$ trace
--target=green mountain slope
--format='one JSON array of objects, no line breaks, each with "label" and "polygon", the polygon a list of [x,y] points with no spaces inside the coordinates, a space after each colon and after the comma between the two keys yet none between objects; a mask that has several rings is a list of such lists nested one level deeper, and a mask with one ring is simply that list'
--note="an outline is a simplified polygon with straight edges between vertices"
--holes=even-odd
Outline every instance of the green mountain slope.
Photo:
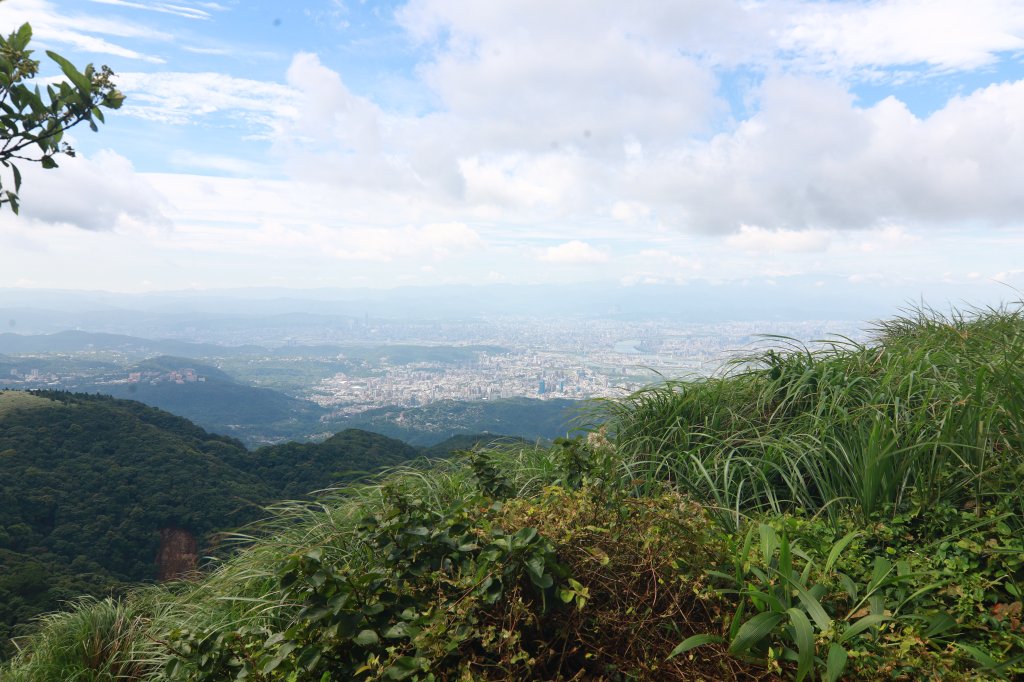
[{"label": "green mountain slope", "polygon": [[34,395],[5,391],[0,394],[0,549],[4,578],[0,583],[0,630],[80,593],[98,593],[124,582],[155,579],[161,529],[183,529],[196,537],[201,548],[210,546],[212,532],[251,521],[260,514],[257,505],[269,499],[272,492],[253,475],[227,464],[226,455],[240,456],[246,449],[235,440],[210,434],[182,418],[137,403],[98,396],[42,392]]},{"label": "green mountain slope", "polygon": [[313,402],[293,398],[275,390],[250,386],[236,381],[229,375],[214,367],[186,358],[163,356],[144,361],[127,370],[126,374],[137,374],[137,379],[129,383],[95,385],[89,389],[117,397],[130,399],[163,409],[191,420],[211,431],[229,434],[251,445],[260,445],[269,441],[303,434],[308,435],[321,430],[319,418],[325,411]]},{"label": "green mountain slope", "polygon": [[5,531],[0,540],[4,548],[21,552],[36,550],[61,556],[69,562],[82,558],[120,579],[135,580],[154,578],[154,561],[161,527],[185,528],[200,538],[212,530],[252,519],[255,505],[268,498],[270,491],[254,476],[226,464],[224,455],[245,452],[239,442],[209,434],[183,419],[133,403],[67,394],[43,394],[54,402],[4,414],[0,434],[0,503]]},{"label": "green mountain slope", "polygon": [[402,464],[421,455],[419,450],[403,442],[378,434],[349,428],[320,443],[288,443],[264,447],[240,457],[233,455],[227,460],[239,469],[250,472],[271,488],[278,499],[296,499],[304,497],[312,491],[350,483],[381,468]]},{"label": "green mountain slope", "polygon": [[7,650],[8,636],[22,631],[30,618],[82,594],[100,595],[124,589],[127,584],[156,579],[162,529],[183,530],[196,538],[200,556],[214,546],[216,533],[243,525],[263,515],[262,506],[284,498],[300,498],[317,489],[346,484],[381,467],[398,464],[419,456],[420,450],[381,435],[352,430],[340,433],[320,444],[286,444],[251,452],[233,438],[212,434],[188,420],[141,403],[98,395],[43,392],[0,391],[0,656]]},{"label": "green mountain slope", "polygon": [[489,433],[519,437],[531,440],[540,438],[549,440],[564,436],[573,429],[571,422],[582,403],[578,401],[565,399],[542,400],[526,398],[511,398],[492,401],[466,401],[444,400],[416,408],[385,407],[368,410],[336,423],[345,426],[373,431],[416,445],[430,446],[457,435]]}]

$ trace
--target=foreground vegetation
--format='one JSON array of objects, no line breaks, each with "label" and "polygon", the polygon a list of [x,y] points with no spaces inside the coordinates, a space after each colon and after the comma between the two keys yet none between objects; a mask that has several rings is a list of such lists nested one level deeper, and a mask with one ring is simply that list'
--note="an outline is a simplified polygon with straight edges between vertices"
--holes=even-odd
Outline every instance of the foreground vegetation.
[{"label": "foreground vegetation", "polygon": [[47,617],[2,674],[4,680],[399,680],[998,679],[1024,676],[1024,501],[1024,313],[1016,307],[945,316],[926,310],[878,325],[876,342],[864,346],[842,339],[809,349],[776,338],[775,348],[739,361],[719,377],[654,386],[621,400],[596,403],[586,417],[596,426],[588,436],[541,448],[518,444],[469,452],[459,458],[397,469],[373,482],[330,493],[313,503],[285,503],[272,508],[273,517],[238,536],[240,550],[199,581],[140,589],[120,601],[83,601],[68,612]]}]

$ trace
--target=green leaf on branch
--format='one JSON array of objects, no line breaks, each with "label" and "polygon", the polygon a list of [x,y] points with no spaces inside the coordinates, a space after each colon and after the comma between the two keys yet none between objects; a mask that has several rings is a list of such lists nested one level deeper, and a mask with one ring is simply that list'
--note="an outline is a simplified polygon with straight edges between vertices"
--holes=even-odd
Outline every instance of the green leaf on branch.
[{"label": "green leaf on branch", "polygon": [[78,88],[79,92],[87,97],[91,95],[92,85],[90,79],[76,69],[74,65],[69,61],[55,52],[48,50],[45,52],[50,58],[58,64],[65,75]]}]

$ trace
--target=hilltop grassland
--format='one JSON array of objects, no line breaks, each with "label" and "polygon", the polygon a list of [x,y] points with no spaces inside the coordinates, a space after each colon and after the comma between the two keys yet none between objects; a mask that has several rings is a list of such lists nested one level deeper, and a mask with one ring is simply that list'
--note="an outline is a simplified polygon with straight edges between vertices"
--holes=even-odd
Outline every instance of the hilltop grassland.
[{"label": "hilltop grassland", "polygon": [[53,404],[55,402],[46,398],[27,393],[20,391],[0,390],[0,417],[16,410],[30,409],[34,407],[45,407]]},{"label": "hilltop grassland", "polygon": [[945,315],[924,309],[877,325],[874,342],[864,346],[842,338],[809,348],[778,338],[771,349],[739,360],[717,377],[653,386],[623,399],[595,402],[580,419],[596,425],[588,435],[543,448],[516,443],[392,470],[375,481],[328,493],[313,503],[281,503],[270,518],[238,535],[239,550],[197,582],[142,588],[121,601],[86,601],[44,620],[0,675],[5,680],[503,680],[1020,679],[1024,672],[1024,316],[1020,306]]}]

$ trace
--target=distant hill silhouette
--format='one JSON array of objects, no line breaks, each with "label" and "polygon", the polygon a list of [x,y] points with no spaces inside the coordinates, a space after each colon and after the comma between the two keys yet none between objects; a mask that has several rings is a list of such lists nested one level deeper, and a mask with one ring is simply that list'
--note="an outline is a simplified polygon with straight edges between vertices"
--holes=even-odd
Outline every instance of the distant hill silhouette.
[{"label": "distant hill silhouette", "polygon": [[539,438],[552,439],[563,436],[573,430],[572,421],[583,402],[566,399],[545,400],[526,398],[510,398],[491,401],[467,401],[445,400],[414,408],[386,407],[369,410],[334,423],[348,427],[365,429],[400,439],[413,445],[430,446],[457,435],[493,433],[519,437],[531,440]]},{"label": "distant hill silhouette", "polygon": [[254,387],[238,382],[218,368],[186,358],[167,356],[160,356],[143,361],[126,370],[126,377],[133,376],[133,380],[126,383],[94,385],[90,390],[122,398],[136,400],[187,418],[212,431],[232,435],[251,445],[266,443],[267,439],[300,437],[322,430],[319,419],[325,410],[312,402],[291,397],[273,389]]},{"label": "distant hill silhouette", "polygon": [[50,334],[32,335],[25,335],[13,333],[0,333],[0,354],[59,353],[68,353],[95,350],[109,350],[126,352],[159,353],[163,354],[214,357],[222,355],[257,352],[264,349],[258,346],[223,346],[212,344],[188,342],[171,339],[155,340],[119,334],[99,333],[70,330]]}]

